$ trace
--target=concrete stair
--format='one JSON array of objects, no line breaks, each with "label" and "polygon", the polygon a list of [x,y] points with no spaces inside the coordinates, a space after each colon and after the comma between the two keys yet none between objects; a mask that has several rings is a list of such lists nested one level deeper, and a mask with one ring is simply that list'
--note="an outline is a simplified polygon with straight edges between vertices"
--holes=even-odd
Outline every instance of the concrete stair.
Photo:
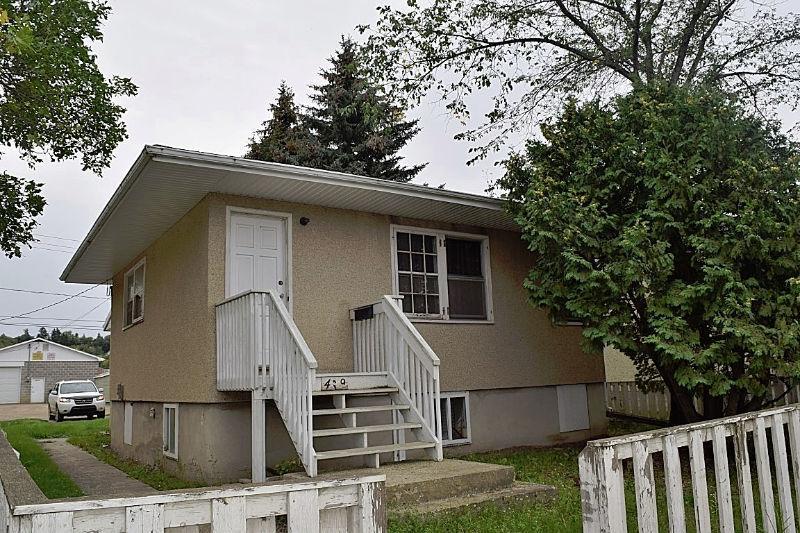
[{"label": "concrete stair", "polygon": [[[393,515],[420,514],[487,505],[507,505],[525,502],[552,502],[556,496],[556,489],[551,486],[515,481],[514,467],[452,459],[446,459],[441,462],[411,461],[385,464],[377,472],[386,475],[386,499],[388,511]],[[326,474],[332,476],[351,476],[375,473],[375,470],[349,470]]]},{"label": "concrete stair", "polygon": [[[388,375],[384,372],[367,373],[354,373],[318,374],[313,393],[314,405],[312,412],[314,419],[314,447],[317,461],[337,462],[335,460],[354,459],[359,462],[349,461],[346,465],[363,465],[375,468],[388,460],[403,460],[407,452],[424,451],[436,448],[436,443],[424,441],[420,423],[405,422],[403,414],[411,408],[400,401],[397,388],[388,386]],[[392,441],[392,432],[402,436],[397,443]]]}]

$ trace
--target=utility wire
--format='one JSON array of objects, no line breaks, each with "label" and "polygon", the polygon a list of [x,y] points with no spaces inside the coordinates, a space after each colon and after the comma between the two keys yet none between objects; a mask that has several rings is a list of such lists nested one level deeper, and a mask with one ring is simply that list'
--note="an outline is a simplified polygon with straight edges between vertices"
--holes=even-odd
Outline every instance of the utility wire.
[{"label": "utility wire", "polygon": [[[43,327],[52,329],[53,328],[61,329],[64,325],[60,325],[41,323],[15,323],[1,322],[0,320],[0,326],[11,326],[23,328],[39,328]],[[106,331],[100,326],[73,326],[69,329],[88,331],[96,331],[101,332]]]},{"label": "utility wire", "polygon": [[40,250],[47,251],[64,253],[68,254],[72,254],[75,252],[61,249],[47,248],[39,246],[31,246],[31,249],[36,250]]},{"label": "utility wire", "polygon": [[52,292],[32,290],[15,288],[7,287],[0,287],[0,290],[5,291],[19,292],[23,293],[38,294],[46,295],[65,296],[73,296],[81,298],[90,299],[100,299],[107,300],[109,297],[105,297],[86,295],[74,295],[67,293]]},{"label": "utility wire", "polygon": [[12,316],[8,316],[0,317],[0,319],[4,319],[27,318],[33,319],[33,317],[26,316],[55,306],[80,296],[85,293],[103,284],[109,280],[104,280],[106,281],[101,282],[80,292],[69,296],[63,299],[27,312]]},{"label": "utility wire", "polygon": [[66,328],[70,326],[75,322],[79,321],[86,316],[101,306],[106,304],[106,301],[102,301],[84,313],[75,319],[74,319],[62,327]]},{"label": "utility wire", "polygon": [[69,238],[58,236],[50,235],[38,233],[33,233],[34,236],[39,237],[50,238],[60,240],[76,242],[82,242],[78,239]]}]

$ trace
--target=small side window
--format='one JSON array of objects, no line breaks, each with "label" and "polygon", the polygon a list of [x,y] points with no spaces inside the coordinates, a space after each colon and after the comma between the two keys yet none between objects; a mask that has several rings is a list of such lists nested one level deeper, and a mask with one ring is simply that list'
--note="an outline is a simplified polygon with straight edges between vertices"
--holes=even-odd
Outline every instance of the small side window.
[{"label": "small side window", "polygon": [[163,410],[163,447],[164,455],[174,459],[178,458],[178,404],[165,404]]},{"label": "small side window", "polygon": [[442,445],[452,445],[469,444],[471,441],[471,434],[469,408],[469,398],[467,392],[452,392],[441,394],[441,406]]},{"label": "small side window", "polygon": [[125,274],[124,287],[124,319],[123,323],[126,328],[143,320],[144,306],[145,280],[145,260],[143,259]]}]

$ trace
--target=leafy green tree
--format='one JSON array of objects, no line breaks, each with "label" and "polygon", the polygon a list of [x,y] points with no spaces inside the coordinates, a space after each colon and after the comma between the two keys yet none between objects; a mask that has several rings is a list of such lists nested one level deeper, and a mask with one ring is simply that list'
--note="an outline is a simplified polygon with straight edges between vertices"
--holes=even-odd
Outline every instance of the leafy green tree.
[{"label": "leafy green tree", "polygon": [[[402,7],[379,6],[379,19],[374,28],[361,27],[368,35],[368,63],[386,85],[416,103],[432,91],[467,128],[456,137],[473,141],[490,136],[477,157],[498,146],[510,135],[557,111],[566,98],[613,94],[639,86],[665,84],[688,87],[708,84],[744,97],[760,110],[782,101],[797,103],[800,74],[800,14],[781,14],[786,3],[773,0],[538,0],[523,2],[515,0],[410,0]],[[477,127],[469,120],[475,93],[481,91],[493,99],[494,105]]]},{"label": "leafy green tree", "polygon": [[47,329],[44,327],[40,327],[37,337],[44,339],[49,339],[49,335]]},{"label": "leafy green tree", "polygon": [[300,113],[294,101],[294,91],[283,81],[279,87],[277,101],[270,105],[270,118],[262,124],[262,128],[255,133],[248,146],[245,157],[252,159],[297,165],[305,165],[311,160],[312,140],[309,132],[301,120]]},{"label": "leafy green tree", "polygon": [[307,166],[315,167],[402,182],[408,182],[421,171],[425,165],[405,167],[400,164],[402,158],[398,153],[418,132],[417,120],[405,120],[403,108],[394,102],[386,92],[370,78],[358,45],[352,39],[342,38],[340,48],[330,60],[330,67],[320,72],[325,83],[313,86],[312,106],[307,109],[304,120],[314,137],[316,147]]},{"label": "leafy green tree", "polygon": [[[110,7],[103,2],[84,0],[68,0],[50,1],[0,0],[0,145],[13,147],[31,167],[45,160],[58,161],[79,158],[84,169],[98,173],[110,163],[113,150],[128,135],[121,119],[125,109],[113,100],[117,97],[134,95],[137,89],[128,78],[106,77],[100,72],[91,46],[102,39],[101,26],[109,16]],[[32,230],[45,205],[41,192],[41,184],[4,173],[0,175],[0,248],[8,257],[21,256],[21,246],[33,241]]]},{"label": "leafy green tree", "polygon": [[[778,380],[794,386],[800,377],[800,241],[800,150],[779,131],[779,125],[745,112],[739,103],[710,90],[692,91],[665,87],[642,90],[614,99],[610,105],[569,103],[562,114],[541,127],[543,139],[529,142],[524,153],[512,156],[498,185],[505,190],[525,240],[536,258],[525,285],[533,304],[550,309],[554,317],[574,317],[583,322],[587,348],[599,351],[605,343],[619,349],[637,364],[637,381],[647,387],[663,383],[672,395],[675,419],[692,421],[751,410],[768,404],[767,388]],[[702,399],[702,414],[693,406],[693,397]]]},{"label": "leafy green tree", "polygon": [[25,328],[22,334],[15,339],[15,343],[26,342],[24,341],[30,340],[34,338],[30,333],[28,328]]}]

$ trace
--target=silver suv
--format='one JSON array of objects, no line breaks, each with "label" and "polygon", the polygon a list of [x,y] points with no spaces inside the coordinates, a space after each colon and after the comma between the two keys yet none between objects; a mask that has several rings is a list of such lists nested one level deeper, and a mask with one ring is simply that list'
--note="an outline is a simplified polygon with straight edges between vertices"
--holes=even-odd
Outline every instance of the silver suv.
[{"label": "silver suv", "polygon": [[105,400],[102,388],[98,389],[92,380],[75,380],[71,381],[59,381],[50,392],[48,399],[48,410],[49,418],[60,422],[67,416],[85,416],[89,419],[96,417],[105,418]]}]

